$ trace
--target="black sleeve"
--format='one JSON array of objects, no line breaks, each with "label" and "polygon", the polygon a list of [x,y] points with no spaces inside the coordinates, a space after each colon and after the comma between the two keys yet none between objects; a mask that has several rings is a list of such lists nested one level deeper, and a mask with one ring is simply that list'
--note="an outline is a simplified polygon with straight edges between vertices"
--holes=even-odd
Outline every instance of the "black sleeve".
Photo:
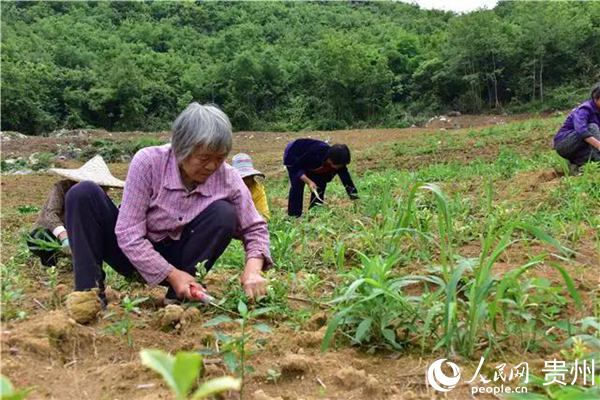
[{"label": "black sleeve", "polygon": [[343,185],[348,195],[352,199],[358,199],[358,192],[353,182],[347,167],[344,167],[337,172]]}]

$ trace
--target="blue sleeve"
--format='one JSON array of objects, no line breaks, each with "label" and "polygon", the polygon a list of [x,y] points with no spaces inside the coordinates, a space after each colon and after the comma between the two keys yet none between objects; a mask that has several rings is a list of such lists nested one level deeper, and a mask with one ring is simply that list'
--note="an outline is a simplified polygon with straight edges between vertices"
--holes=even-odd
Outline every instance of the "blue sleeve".
[{"label": "blue sleeve", "polygon": [[590,110],[586,107],[582,106],[578,108],[573,112],[573,122],[575,131],[579,135],[587,131],[588,129],[588,124],[590,114]]}]

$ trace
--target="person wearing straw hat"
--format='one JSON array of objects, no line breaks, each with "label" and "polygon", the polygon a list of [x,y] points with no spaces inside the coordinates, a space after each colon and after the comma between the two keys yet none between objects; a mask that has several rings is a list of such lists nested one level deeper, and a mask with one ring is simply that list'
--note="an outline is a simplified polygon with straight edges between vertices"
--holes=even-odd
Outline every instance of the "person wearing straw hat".
[{"label": "person wearing straw hat", "polygon": [[69,234],[65,227],[65,197],[72,186],[81,181],[91,181],[106,189],[111,187],[118,188],[124,188],[124,181],[115,178],[110,172],[108,167],[100,155],[96,155],[79,168],[73,169],[51,168],[50,171],[65,179],[60,180],[54,184],[43,207],[38,216],[33,229],[26,239],[30,251],[40,258],[42,265],[49,267],[56,265],[60,252],[70,255]]},{"label": "person wearing straw hat", "polygon": [[[85,293],[99,288],[101,301],[105,275],[101,267],[104,261],[120,274],[130,278],[139,275],[151,286],[160,285],[168,287],[164,303],[207,298],[206,291],[195,279],[198,265],[209,271],[234,237],[243,240],[246,257],[243,271],[239,278],[247,297],[254,298],[265,295],[267,282],[261,273],[273,264],[270,254],[267,224],[254,207],[250,193],[239,174],[225,161],[232,147],[232,128],[228,116],[217,107],[193,102],[177,117],[172,126],[171,144],[143,148],[135,154],[130,164],[120,208],[116,207],[95,182],[80,182],[70,189],[66,197],[66,227],[70,234],[75,280],[75,292],[71,293],[72,298],[84,298]],[[76,309],[78,304],[73,300],[71,308]]]},{"label": "person wearing straw hat", "polygon": [[250,191],[255,206],[257,210],[268,223],[270,218],[270,214],[264,185],[259,180],[264,180],[265,176],[263,173],[255,169],[251,158],[248,154],[242,153],[238,153],[232,157],[232,166],[238,171],[244,182]]},{"label": "person wearing straw hat", "polygon": [[287,144],[284,153],[283,162],[287,169],[290,181],[290,188],[288,200],[288,216],[298,217],[302,216],[303,206],[304,186],[308,185],[311,191],[311,196],[309,208],[323,203],[327,184],[338,174],[351,200],[358,199],[358,193],[347,167],[351,160],[350,150],[345,144],[335,144],[331,146],[323,141],[305,138],[295,140]]}]

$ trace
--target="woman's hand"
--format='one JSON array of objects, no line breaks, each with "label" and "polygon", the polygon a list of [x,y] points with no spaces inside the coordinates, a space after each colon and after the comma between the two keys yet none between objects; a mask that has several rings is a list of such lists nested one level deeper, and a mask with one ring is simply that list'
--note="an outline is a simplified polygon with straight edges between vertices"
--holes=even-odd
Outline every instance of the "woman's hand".
[{"label": "woman's hand", "polygon": [[304,183],[308,185],[310,190],[313,192],[317,191],[317,187],[316,183],[309,178],[304,174],[300,177],[300,178]]},{"label": "woman's hand", "polygon": [[585,139],[586,142],[597,149],[600,150],[600,140],[599,140],[594,137],[589,137]]},{"label": "woman's hand", "polygon": [[249,298],[258,298],[266,295],[267,281],[261,274],[264,261],[262,258],[251,258],[247,260],[245,268],[240,278],[244,291]]},{"label": "woman's hand", "polygon": [[201,290],[201,291],[205,291],[203,287],[198,283],[196,282],[194,277],[186,272],[178,269],[174,268],[168,275],[167,280],[174,290],[180,300],[181,299],[195,300],[196,298],[191,295],[190,287],[195,287]]},{"label": "woman's hand", "polygon": [[72,254],[68,237],[65,231],[61,235],[59,235],[59,239],[61,244],[61,251],[64,255],[71,256]]}]

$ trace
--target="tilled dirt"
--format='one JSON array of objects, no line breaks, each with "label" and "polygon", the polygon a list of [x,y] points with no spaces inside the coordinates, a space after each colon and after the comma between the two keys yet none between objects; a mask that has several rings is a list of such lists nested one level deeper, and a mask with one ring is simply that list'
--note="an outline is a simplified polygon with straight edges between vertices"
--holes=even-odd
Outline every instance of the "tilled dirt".
[{"label": "tilled dirt", "polygon": [[[124,338],[108,333],[107,329],[114,320],[106,317],[112,312],[120,313],[118,292],[113,293],[109,307],[98,320],[86,325],[77,324],[65,309],[64,300],[72,282],[69,271],[61,272],[59,286],[50,291],[39,281],[37,268],[29,260],[25,267],[34,285],[25,289],[26,299],[23,306],[29,317],[22,321],[3,322],[1,331],[2,371],[19,388],[34,387],[30,399],[169,399],[171,395],[158,376],[142,366],[139,360],[139,350],[143,348],[159,348],[166,351],[193,350],[215,346],[213,331],[201,326],[215,314],[202,309],[160,308],[153,299],[142,305],[140,314],[133,314],[132,347]],[[301,302],[293,307],[305,309],[314,315],[298,330],[278,321],[268,321],[274,332],[265,336],[265,347],[249,357],[248,363],[255,368],[245,384],[243,398],[259,400],[290,399],[465,399],[471,397],[469,385],[462,385],[442,397],[425,384],[425,372],[428,365],[443,354],[393,353],[369,353],[350,347],[321,352],[320,345],[325,334],[328,313]],[[251,154],[257,166],[270,176],[282,176],[281,155],[287,141],[308,136],[348,144],[356,157],[351,167],[358,171],[389,166],[390,158],[374,156],[373,150],[380,143],[413,139],[417,135],[441,135],[444,129],[505,123],[522,117],[478,117],[462,116],[452,118],[453,127],[435,125],[424,128],[293,133],[237,132],[234,150]],[[3,262],[15,254],[14,244],[3,237],[26,231],[35,219],[35,213],[22,215],[15,210],[23,204],[41,206],[56,177],[46,173],[2,176],[2,200]],[[560,181],[560,175],[553,171],[538,171],[516,174],[498,196],[509,199],[543,201]],[[589,266],[600,266],[600,252],[588,231],[577,243],[575,259],[579,265],[570,272],[582,292],[591,292],[599,277]],[[13,139],[3,143],[3,158],[27,155],[37,151],[54,151],[59,144],[72,143],[83,146],[92,140],[91,136]],[[522,262],[528,254],[546,249],[516,246],[495,266],[494,272],[500,275]],[[402,155],[395,159],[393,166],[410,169],[439,160],[440,154]],[[206,377],[215,377],[229,374],[220,359],[207,357]],[[95,139],[129,140],[147,135],[143,133],[101,133]],[[560,283],[560,277],[554,269],[542,264],[533,272]],[[462,150],[445,152],[446,157],[468,163],[472,157]],[[477,256],[481,245],[474,241],[460,250],[464,256]],[[110,164],[113,174],[122,179],[126,177],[127,163]],[[211,279],[217,287],[227,279],[227,273],[211,272]],[[495,157],[499,148],[491,147],[478,153],[478,157]],[[463,360],[466,373],[472,373],[477,365]],[[229,324],[222,329],[227,333],[236,334],[236,324]],[[273,199],[274,206],[285,207],[285,199]],[[82,164],[68,159],[62,166],[76,166]],[[154,289],[150,297],[160,296],[163,289]],[[113,198],[120,199],[121,191],[110,191]],[[541,140],[531,142],[531,146],[544,145]],[[280,376],[274,378],[271,370],[280,371]],[[168,133],[159,133],[156,137],[167,138]],[[584,301],[589,304],[590,296],[584,296]],[[140,295],[150,295],[145,289]],[[238,398],[234,393],[226,398]]]}]

